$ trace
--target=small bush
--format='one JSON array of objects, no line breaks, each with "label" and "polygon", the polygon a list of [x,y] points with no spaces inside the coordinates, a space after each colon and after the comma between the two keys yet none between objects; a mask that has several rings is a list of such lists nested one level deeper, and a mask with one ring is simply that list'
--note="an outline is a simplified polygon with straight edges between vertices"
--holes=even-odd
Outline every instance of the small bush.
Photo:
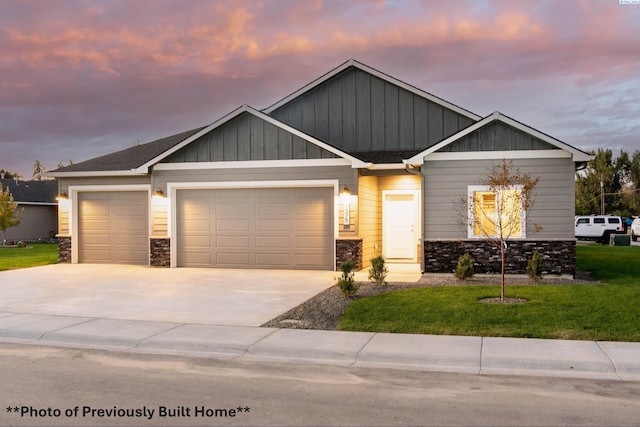
[{"label": "small bush", "polygon": [[340,267],[342,274],[338,279],[337,285],[340,289],[345,297],[350,297],[354,296],[359,288],[359,285],[355,282],[354,277],[354,273],[352,272],[354,265],[352,261],[346,261],[341,264]]},{"label": "small bush", "polygon": [[368,276],[369,280],[378,285],[386,284],[385,280],[388,273],[388,269],[385,264],[385,258],[381,255],[376,257],[375,257],[370,260],[371,265]]},{"label": "small bush", "polygon": [[531,259],[529,260],[526,268],[526,272],[533,281],[536,282],[541,279],[544,267],[543,262],[543,258],[536,249],[533,254]]},{"label": "small bush", "polygon": [[459,279],[464,280],[473,277],[475,273],[474,270],[474,261],[469,254],[465,254],[459,257],[457,265],[453,272],[455,277]]},{"label": "small bush", "polygon": [[26,242],[22,241],[18,241],[16,244],[16,247],[19,248],[26,248],[28,246]]}]

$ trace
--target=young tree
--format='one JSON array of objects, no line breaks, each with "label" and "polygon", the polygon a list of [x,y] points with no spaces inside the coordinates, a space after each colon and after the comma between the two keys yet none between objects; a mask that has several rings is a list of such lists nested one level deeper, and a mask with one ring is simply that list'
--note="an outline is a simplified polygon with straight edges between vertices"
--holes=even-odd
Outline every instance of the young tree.
[{"label": "young tree", "polygon": [[2,232],[2,243],[4,246],[6,239],[6,230],[11,227],[19,225],[22,219],[24,213],[23,209],[18,210],[18,206],[8,188],[5,190],[2,189],[2,185],[0,183],[0,232]]},{"label": "young tree", "polygon": [[483,189],[479,191],[473,191],[468,198],[462,200],[466,214],[466,222],[474,236],[482,238],[490,245],[500,250],[501,258],[501,301],[504,302],[505,294],[505,262],[509,239],[513,237],[519,237],[524,235],[528,225],[532,225],[536,233],[543,228],[530,222],[528,213],[533,207],[535,200],[534,190],[539,181],[539,177],[533,177],[527,173],[522,173],[518,168],[514,168],[511,161],[503,160],[500,164],[494,167],[483,180]]},{"label": "young tree", "polygon": [[21,178],[21,175],[17,173],[9,171],[10,170],[0,169],[0,175],[3,175],[5,179],[17,179]]}]

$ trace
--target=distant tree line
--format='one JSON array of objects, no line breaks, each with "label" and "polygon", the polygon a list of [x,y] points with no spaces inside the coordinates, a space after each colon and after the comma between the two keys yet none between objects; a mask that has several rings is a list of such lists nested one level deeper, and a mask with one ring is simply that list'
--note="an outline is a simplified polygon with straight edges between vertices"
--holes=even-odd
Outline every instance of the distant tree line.
[{"label": "distant tree line", "polygon": [[598,149],[597,152],[590,152],[590,154],[595,155],[595,159],[589,162],[585,168],[576,175],[576,183],[575,215],[601,214],[604,206],[604,214],[618,215],[627,217],[640,216],[640,150],[636,150],[632,155],[622,149],[617,157],[613,155],[612,149]]}]

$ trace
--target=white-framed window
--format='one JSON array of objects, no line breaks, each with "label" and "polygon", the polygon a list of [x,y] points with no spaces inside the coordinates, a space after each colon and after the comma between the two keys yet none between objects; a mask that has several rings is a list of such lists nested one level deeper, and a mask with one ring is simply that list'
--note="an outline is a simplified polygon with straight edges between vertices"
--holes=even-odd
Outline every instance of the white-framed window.
[{"label": "white-framed window", "polygon": [[468,238],[522,238],[526,237],[526,213],[523,207],[521,186],[515,186],[497,190],[484,186],[468,186]]}]

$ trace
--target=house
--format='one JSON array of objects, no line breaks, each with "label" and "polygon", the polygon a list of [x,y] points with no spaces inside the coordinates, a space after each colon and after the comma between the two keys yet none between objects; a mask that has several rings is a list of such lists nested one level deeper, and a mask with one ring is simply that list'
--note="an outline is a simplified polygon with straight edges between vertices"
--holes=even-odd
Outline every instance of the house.
[{"label": "house", "polygon": [[55,237],[58,230],[57,207],[56,197],[58,193],[58,185],[55,180],[25,181],[1,177],[0,182],[3,191],[9,190],[20,209],[25,210],[20,224],[6,229],[6,241],[29,241],[46,240]]},{"label": "house", "polygon": [[209,125],[62,168],[49,174],[58,178],[60,192],[69,196],[60,206],[60,259],[72,263],[123,263],[178,267],[274,268],[291,269],[335,269],[343,260],[352,259],[358,268],[366,267],[370,258],[382,254],[390,262],[417,263],[426,272],[452,272],[459,255],[470,251],[478,264],[478,271],[499,271],[499,254],[457,219],[456,208],[461,197],[466,197],[497,162],[507,159],[522,170],[540,177],[535,211],[524,213],[544,228],[539,234],[525,228],[510,244],[508,272],[524,272],[526,262],[535,248],[545,255],[546,271],[573,275],[575,267],[575,242],[573,231],[575,170],[592,158],[584,152],[502,114],[480,116],[354,60],[350,60],[263,110],[244,105]]}]

